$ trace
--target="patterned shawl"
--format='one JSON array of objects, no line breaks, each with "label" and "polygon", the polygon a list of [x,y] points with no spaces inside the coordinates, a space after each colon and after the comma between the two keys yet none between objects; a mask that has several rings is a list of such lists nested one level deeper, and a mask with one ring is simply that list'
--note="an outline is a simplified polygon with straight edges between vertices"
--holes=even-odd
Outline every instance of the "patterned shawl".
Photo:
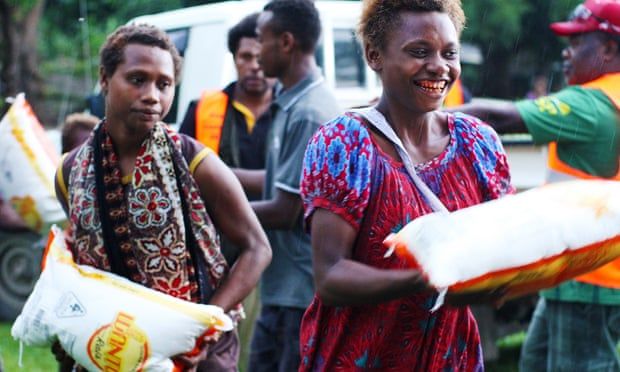
[{"label": "patterned shawl", "polygon": [[156,125],[142,144],[137,156],[131,182],[126,185],[122,185],[119,161],[103,121],[77,154],[69,175],[69,211],[72,230],[70,234],[77,263],[90,265],[119,274],[133,281],[179,298],[196,302],[206,302],[214,289],[219,285],[228,269],[220,249],[217,234],[203,203],[198,187],[190,172],[181,150],[181,138],[161,124]]}]

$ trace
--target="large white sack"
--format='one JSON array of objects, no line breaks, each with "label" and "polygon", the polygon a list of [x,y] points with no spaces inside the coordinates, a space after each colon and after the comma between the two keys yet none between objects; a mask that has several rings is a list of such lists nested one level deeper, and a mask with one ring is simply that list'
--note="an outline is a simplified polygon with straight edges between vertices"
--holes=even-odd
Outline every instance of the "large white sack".
[{"label": "large white sack", "polygon": [[177,371],[170,357],[192,351],[199,337],[233,329],[232,320],[217,306],[197,304],[182,300],[137,284],[111,273],[74,263],[70,253],[67,249],[63,233],[53,226],[50,236],[43,271],[33,291],[11,329],[12,336],[28,345],[39,346],[50,346],[57,340],[76,361],[90,371]]},{"label": "large white sack", "polygon": [[64,213],[55,196],[54,185],[54,176],[59,160],[59,156],[53,145],[47,137],[42,127],[25,98],[22,92],[15,99],[12,105],[0,122],[0,170],[2,174],[0,178],[0,197],[7,200],[31,229],[45,236],[52,224],[62,223],[65,219]]},{"label": "large white sack", "polygon": [[451,292],[463,292],[506,287],[508,298],[556,285],[561,282],[590,271],[611,261],[620,256],[620,181],[572,181],[550,184],[450,213],[432,213],[413,220],[397,233],[386,238],[384,244],[409,262],[412,267],[419,267],[431,285],[440,290],[447,289]]}]

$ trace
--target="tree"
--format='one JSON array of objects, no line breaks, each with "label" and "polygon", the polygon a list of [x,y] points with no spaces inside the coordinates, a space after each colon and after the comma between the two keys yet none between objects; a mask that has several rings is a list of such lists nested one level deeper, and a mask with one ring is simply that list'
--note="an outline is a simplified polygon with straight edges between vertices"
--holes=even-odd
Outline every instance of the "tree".
[{"label": "tree", "polygon": [[38,69],[37,41],[38,42],[37,32],[44,5],[44,0],[0,0],[0,100],[0,111],[2,111],[5,97],[12,96],[19,92],[25,92],[32,105],[36,107],[42,97],[42,81]]},{"label": "tree", "polygon": [[40,38],[38,48],[42,61],[40,68],[45,82],[44,87],[45,104],[37,108],[37,114],[43,123],[49,126],[54,126],[60,123],[67,114],[74,111],[82,111],[85,107],[85,98],[92,92],[98,76],[98,50],[105,40],[106,36],[117,27],[140,15],[160,12],[203,3],[205,1],[189,0],[70,0],[47,0],[45,6],[40,29],[45,38]]},{"label": "tree", "polygon": [[551,75],[554,71],[554,63],[559,60],[563,42],[549,30],[549,23],[565,19],[570,10],[583,0],[525,0],[521,1],[467,0],[463,4],[468,20],[462,39],[465,42],[470,42],[481,47],[484,60],[483,65],[476,69],[476,73],[465,74],[465,82],[475,95],[508,98],[517,98],[522,96],[531,76],[541,73]]}]

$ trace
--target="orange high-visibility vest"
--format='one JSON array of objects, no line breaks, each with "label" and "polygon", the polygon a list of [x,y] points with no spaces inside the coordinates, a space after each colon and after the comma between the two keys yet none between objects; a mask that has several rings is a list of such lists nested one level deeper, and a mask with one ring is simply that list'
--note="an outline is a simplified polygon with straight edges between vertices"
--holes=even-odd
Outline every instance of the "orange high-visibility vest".
[{"label": "orange high-visibility vest", "polygon": [[[556,182],[564,180],[577,179],[603,179],[574,168],[563,162],[557,155],[557,143],[551,142],[548,147],[548,161],[547,165],[548,169],[547,182]],[[593,271],[575,278],[577,281],[609,288],[613,288],[620,289],[620,259],[617,259]],[[615,105],[618,110],[620,110],[620,73],[609,74],[582,85],[584,88],[598,89],[602,91]],[[620,168],[616,175],[606,179],[620,181]]]},{"label": "orange high-visibility vest", "polygon": [[222,129],[224,122],[229,99],[228,95],[221,91],[205,91],[202,95],[196,109],[196,116],[195,131],[196,139],[207,147],[211,148],[215,153],[219,154],[219,149],[222,133]]},{"label": "orange high-visibility vest", "polygon": [[449,91],[444,101],[444,107],[452,107],[464,104],[464,97],[462,85],[461,80],[457,79]]}]

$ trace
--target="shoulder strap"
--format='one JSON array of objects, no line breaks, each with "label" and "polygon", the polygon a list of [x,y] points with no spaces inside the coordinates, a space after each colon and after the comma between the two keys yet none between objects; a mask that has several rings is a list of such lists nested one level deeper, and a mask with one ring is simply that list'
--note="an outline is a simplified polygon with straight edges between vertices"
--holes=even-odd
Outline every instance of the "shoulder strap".
[{"label": "shoulder strap", "polygon": [[415,185],[423,195],[433,210],[436,212],[448,213],[448,210],[440,200],[416,173],[413,163],[409,155],[406,151],[400,139],[396,134],[383,115],[373,107],[351,110],[351,112],[358,113],[368,120],[372,125],[389,139],[395,147]]}]

